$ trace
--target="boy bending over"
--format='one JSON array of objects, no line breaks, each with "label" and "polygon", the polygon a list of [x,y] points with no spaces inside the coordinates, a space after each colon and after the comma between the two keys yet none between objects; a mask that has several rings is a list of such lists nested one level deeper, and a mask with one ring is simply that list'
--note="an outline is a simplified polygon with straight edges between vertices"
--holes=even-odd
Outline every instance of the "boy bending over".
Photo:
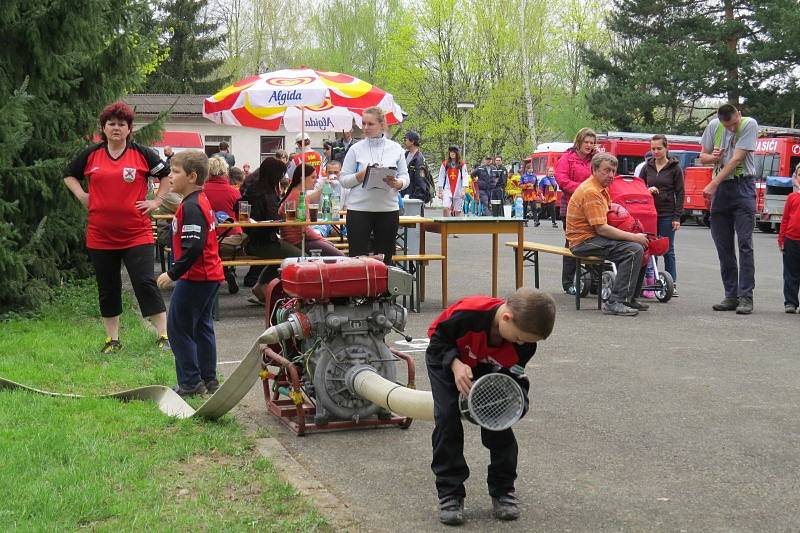
[{"label": "boy bending over", "polygon": [[[439,521],[448,525],[461,525],[464,521],[465,480],[470,475],[463,453],[463,430],[458,403],[459,394],[468,395],[473,380],[492,372],[502,372],[515,379],[525,394],[525,413],[528,408],[527,393],[530,385],[523,369],[536,350],[536,343],[547,338],[552,331],[555,318],[555,302],[549,295],[534,289],[522,287],[505,300],[483,296],[473,296],[462,299],[444,311],[429,328],[430,344],[426,353],[426,361],[434,402],[435,427],[432,435],[433,457],[431,466],[435,475],[439,502]],[[481,441],[491,451],[487,480],[495,518],[502,520],[516,520],[519,516],[518,501],[514,493],[518,448],[512,429],[492,431],[481,428]]]}]

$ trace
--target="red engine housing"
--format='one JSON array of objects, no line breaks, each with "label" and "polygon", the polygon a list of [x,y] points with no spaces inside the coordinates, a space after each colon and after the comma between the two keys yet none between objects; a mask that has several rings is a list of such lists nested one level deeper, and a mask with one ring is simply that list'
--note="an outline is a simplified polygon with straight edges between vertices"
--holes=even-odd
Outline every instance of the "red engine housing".
[{"label": "red engine housing", "polygon": [[388,291],[388,268],[382,261],[368,257],[353,258],[343,257],[341,258],[311,258],[282,267],[281,278],[283,291],[290,296],[306,300],[325,300],[342,297],[376,297]]}]

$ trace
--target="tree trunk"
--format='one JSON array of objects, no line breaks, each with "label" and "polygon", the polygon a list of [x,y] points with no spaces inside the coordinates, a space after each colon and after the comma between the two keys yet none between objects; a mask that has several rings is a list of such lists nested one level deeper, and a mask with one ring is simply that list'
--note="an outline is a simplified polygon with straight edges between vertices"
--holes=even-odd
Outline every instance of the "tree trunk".
[{"label": "tree trunk", "polygon": [[[728,102],[732,104],[739,104],[739,87],[738,62],[734,59],[732,63],[728,68],[727,73],[728,88],[727,92]],[[732,59],[737,57],[737,51],[738,37],[736,33],[731,32],[725,39],[726,46],[731,53]],[[732,25],[734,18],[734,11],[733,0],[725,0],[724,5],[724,16],[726,25]]]},{"label": "tree trunk", "polygon": [[537,143],[537,118],[530,85],[531,71],[528,42],[525,38],[527,2],[527,0],[522,0],[520,4],[520,15],[521,23],[520,42],[522,54],[522,77],[526,107],[529,135],[529,139],[533,150],[535,150]]}]

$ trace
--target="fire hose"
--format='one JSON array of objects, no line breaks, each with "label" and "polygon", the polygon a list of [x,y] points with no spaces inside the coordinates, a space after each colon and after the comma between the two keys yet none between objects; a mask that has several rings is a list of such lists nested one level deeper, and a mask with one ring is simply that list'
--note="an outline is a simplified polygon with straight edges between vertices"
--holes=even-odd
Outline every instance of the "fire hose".
[{"label": "fire hose", "polygon": [[[170,388],[156,385],[137,388],[100,396],[125,401],[142,400],[155,402],[162,413],[178,418],[200,417],[211,420],[218,419],[232,409],[250,390],[258,378],[262,360],[260,347],[292,338],[305,336],[300,318],[293,314],[286,321],[270,327],[259,336],[241,362],[208,400],[195,410]],[[463,418],[489,430],[501,430],[510,427],[522,416],[524,408],[524,395],[521,389],[511,377],[498,373],[491,373],[480,378],[473,384],[468,397],[461,397],[460,408]],[[383,378],[370,365],[356,365],[347,371],[345,378],[347,387],[355,394],[397,414],[421,420],[433,421],[434,402],[431,392],[412,389]],[[26,386],[0,377],[0,389],[20,389],[51,396],[80,398],[80,395],[50,392]]]},{"label": "fire hose", "polygon": [[[299,326],[295,320],[290,320],[271,327],[264,331],[256,340],[247,354],[229,377],[211,397],[196,410],[195,410],[170,388],[157,385],[142,387],[99,396],[103,398],[112,398],[124,401],[142,400],[155,402],[160,410],[167,415],[180,418],[200,417],[213,420],[221,417],[233,408],[249,391],[257,380],[261,362],[261,346],[276,343],[290,338],[300,333]],[[80,395],[49,392],[26,386],[0,377],[0,389],[20,389],[49,396],[79,398]]]}]

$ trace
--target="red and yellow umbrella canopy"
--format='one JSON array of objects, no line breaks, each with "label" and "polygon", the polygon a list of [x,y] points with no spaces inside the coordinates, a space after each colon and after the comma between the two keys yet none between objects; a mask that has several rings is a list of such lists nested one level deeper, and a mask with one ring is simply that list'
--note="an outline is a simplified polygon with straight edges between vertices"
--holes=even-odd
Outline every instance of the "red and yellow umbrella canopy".
[{"label": "red and yellow umbrella canopy", "polygon": [[250,77],[223,89],[204,101],[203,116],[217,123],[243,126],[274,131],[282,125],[289,131],[332,131],[350,130],[354,121],[360,126],[360,119],[364,109],[375,106],[384,110],[389,124],[399,123],[403,117],[402,109],[394,101],[392,95],[369,83],[345,74],[301,68],[282,70]]}]

